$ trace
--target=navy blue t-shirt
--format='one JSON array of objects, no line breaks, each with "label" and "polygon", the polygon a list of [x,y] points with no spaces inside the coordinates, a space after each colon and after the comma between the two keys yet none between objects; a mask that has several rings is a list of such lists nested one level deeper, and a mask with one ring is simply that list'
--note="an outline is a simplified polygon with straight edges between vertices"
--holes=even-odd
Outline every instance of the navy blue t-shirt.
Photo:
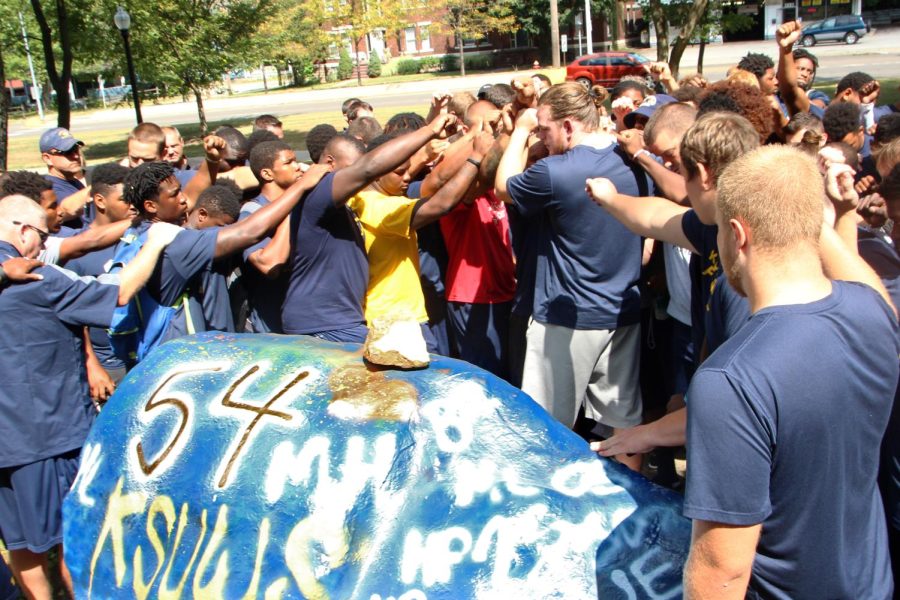
[{"label": "navy blue t-shirt", "polygon": [[543,158],[523,173],[508,179],[508,192],[520,214],[525,217],[543,214],[539,227],[534,305],[534,318],[540,322],[582,330],[612,329],[638,323],[641,298],[638,289],[642,251],[641,239],[590,199],[585,190],[586,179],[593,177],[608,177],[621,193],[636,196],[648,196],[650,188],[649,179],[642,169],[627,159],[617,145],[612,145],[602,149],[579,145],[563,154]]},{"label": "navy blue t-shirt", "polygon": [[807,304],[768,307],[758,312],[698,368],[688,391],[687,459],[689,464],[684,511],[688,518],[741,526],[763,524],[753,565],[748,598],[890,598],[891,578],[883,510],[876,486],[880,442],[888,419],[898,379],[898,328],[893,312],[873,290],[860,284],[834,281],[830,296]]},{"label": "navy blue t-shirt", "polygon": [[[271,278],[264,275],[249,262],[249,257],[254,253],[266,247],[271,241],[272,237],[266,237],[258,243],[243,251],[243,262],[241,266],[241,272],[244,286],[246,290],[250,312],[249,317],[255,333],[282,333],[281,313],[282,305],[287,293],[289,278],[288,269],[283,269],[277,278]],[[257,210],[269,204],[270,200],[261,194],[253,200],[244,204],[239,217],[239,221],[247,218]]]},{"label": "navy blue t-shirt", "polygon": [[234,319],[228,289],[228,278],[235,268],[237,258],[229,256],[213,260],[201,273],[199,277],[200,287],[197,294],[200,298],[206,331],[218,331],[235,332]]},{"label": "navy blue t-shirt", "polygon": [[287,295],[282,308],[282,324],[286,334],[308,334],[349,328],[366,324],[363,310],[369,275],[368,263],[361,227],[351,209],[345,205],[336,206],[332,198],[333,173],[328,173],[293,211],[291,217],[291,271]]},{"label": "navy blue t-shirt", "polygon": [[749,301],[735,290],[727,280],[726,274],[722,273],[714,282],[708,304],[704,312],[705,321],[704,325],[707,347],[707,355],[711,354],[729,338],[733,336],[750,319],[750,310]]},{"label": "navy blue t-shirt", "polygon": [[696,252],[696,259],[692,257],[690,270],[692,287],[691,308],[692,335],[695,349],[695,356],[699,364],[702,345],[706,335],[705,331],[706,311],[715,282],[721,271],[717,243],[717,227],[713,225],[706,225],[702,223],[694,210],[689,210],[682,216],[682,231],[693,246]]},{"label": "navy blue t-shirt", "polygon": [[[90,276],[95,277],[107,273],[114,257],[116,246],[110,246],[71,260],[66,263],[66,268],[81,276]],[[125,363],[116,356],[111,348],[107,327],[91,327],[89,330],[92,347],[97,358],[103,367],[107,369],[118,369],[126,367]]]},{"label": "navy blue t-shirt", "polygon": [[58,203],[72,194],[81,190],[85,187],[79,180],[70,180],[57,177],[45,173],[44,178],[51,183],[57,199],[57,203]]},{"label": "navy blue t-shirt", "polygon": [[510,205],[507,209],[510,226],[512,248],[516,259],[516,289],[511,310],[512,314],[524,318],[530,318],[533,311],[536,271],[537,267],[537,253],[541,214],[528,217],[523,217],[514,206]]},{"label": "navy blue t-shirt", "polygon": [[[0,413],[0,468],[28,464],[81,448],[96,414],[90,395],[85,372],[82,327],[87,326],[108,327],[118,300],[119,286],[88,278],[80,278],[73,272],[54,266],[44,266],[35,270],[44,280],[5,286],[0,294],[0,314],[4,315],[6,327],[0,327]],[[0,262],[20,255],[12,245],[0,240]]]}]

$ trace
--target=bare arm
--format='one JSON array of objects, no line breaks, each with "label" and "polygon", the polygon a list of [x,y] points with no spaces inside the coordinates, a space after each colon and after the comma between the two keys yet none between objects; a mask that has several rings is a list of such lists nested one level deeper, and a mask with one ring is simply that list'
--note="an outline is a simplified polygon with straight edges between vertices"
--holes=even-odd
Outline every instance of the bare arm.
[{"label": "bare arm", "polygon": [[152,224],[148,232],[147,240],[132,260],[125,266],[119,274],[119,283],[118,306],[124,306],[143,288],[153,271],[161,253],[175,238],[182,229],[176,225],[161,222]]},{"label": "bare arm", "polygon": [[[433,197],[420,200],[413,212],[411,224],[411,229],[418,229],[435,221],[452,210],[466,194],[478,176],[480,165],[476,165],[464,159],[463,163],[451,180],[441,187]],[[493,136],[488,132],[481,132],[476,139],[474,149],[469,159],[479,163],[493,144]]]},{"label": "bare arm", "polygon": [[809,110],[810,101],[806,93],[798,84],[796,68],[793,56],[793,46],[802,33],[802,25],[796,21],[791,21],[780,26],[776,32],[776,37],[779,47],[779,59],[777,69],[777,76],[779,89],[782,98],[788,108],[788,112],[792,115]]},{"label": "bare arm", "polygon": [[630,230],[638,235],[673,244],[684,248],[696,253],[696,250],[685,235],[682,226],[682,218],[688,209],[663,198],[654,197],[640,198],[619,194],[611,182],[603,177],[587,180],[588,191],[594,201],[605,209]]},{"label": "bare arm", "polygon": [[687,408],[680,408],[653,422],[618,431],[611,437],[601,442],[595,442],[591,443],[591,449],[606,457],[613,457],[619,454],[633,454],[650,452],[657,447],[678,447],[686,444]]},{"label": "bare arm", "polygon": [[629,156],[654,180],[665,198],[681,204],[687,196],[684,178],[680,175],[673,172],[658,162],[652,154],[646,150],[642,131],[632,129],[615,134],[618,142],[623,151]]},{"label": "bare arm", "polygon": [[250,168],[246,166],[242,166],[233,169],[224,173],[217,174],[217,179],[228,179],[234,182],[239,187],[244,190],[259,187],[260,183],[253,174]]},{"label": "bare arm", "polygon": [[343,205],[359,191],[376,179],[394,170],[404,163],[420,148],[431,139],[440,135],[453,118],[447,115],[440,115],[434,122],[415,131],[398,137],[365,154],[352,164],[335,172],[332,184],[332,195],[335,205]]},{"label": "bare arm", "polygon": [[63,239],[60,248],[59,262],[61,263],[116,244],[132,224],[130,219],[99,226],[91,227],[79,234]]},{"label": "bare arm", "polygon": [[88,381],[91,398],[96,402],[101,403],[105,402],[114,392],[115,386],[108,373],[100,362],[95,353],[91,342],[88,327],[84,327],[82,332],[85,357],[86,373]]},{"label": "bare arm", "polygon": [[498,165],[495,180],[495,192],[498,198],[507,203],[513,202],[508,192],[507,183],[509,179],[524,172],[527,164],[527,152],[529,135],[537,128],[537,112],[534,108],[523,110],[518,116],[507,146]]},{"label": "bare arm", "polygon": [[743,599],[746,593],[756,549],[762,525],[738,526],[695,520],[693,524],[691,548],[684,572],[684,599],[689,600],[714,600]]},{"label": "bare arm", "polygon": [[462,167],[472,151],[472,142],[477,132],[473,129],[453,142],[445,152],[442,160],[422,182],[421,197],[431,197],[442,187],[453,178],[454,174]]},{"label": "bare arm", "polygon": [[252,253],[248,258],[248,262],[265,276],[271,278],[276,278],[289,260],[290,250],[290,222],[291,218],[289,214],[277,228],[275,234],[266,246]]},{"label": "bare arm", "polygon": [[210,135],[203,139],[205,155],[205,159],[195,175],[185,187],[184,192],[188,200],[188,212],[192,210],[202,192],[215,183],[218,170],[218,163],[226,146],[225,142],[222,138]]},{"label": "bare arm", "polygon": [[255,212],[247,218],[231,225],[219,229],[216,241],[215,258],[226,256],[253,245],[261,240],[284,220],[305,194],[316,186],[327,171],[328,167],[324,165],[314,165],[296,182],[274,201]]},{"label": "bare arm", "polygon": [[89,188],[84,188],[71,194],[59,202],[57,210],[59,218],[63,222],[70,220],[79,216],[83,213],[84,208],[90,197]]}]

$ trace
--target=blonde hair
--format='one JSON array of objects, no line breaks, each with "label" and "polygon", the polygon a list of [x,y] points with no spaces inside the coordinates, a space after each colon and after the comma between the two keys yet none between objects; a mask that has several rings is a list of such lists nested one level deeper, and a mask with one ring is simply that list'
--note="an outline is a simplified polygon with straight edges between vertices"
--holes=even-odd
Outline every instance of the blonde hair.
[{"label": "blonde hair", "polygon": [[814,159],[796,148],[780,145],[769,145],[749,152],[733,161],[723,171],[717,183],[717,205],[721,218],[720,224],[734,219],[746,224],[751,232],[754,249],[775,254],[801,243],[817,246],[823,221],[824,184]]},{"label": "blonde hair", "polygon": [[598,110],[605,98],[604,94],[606,90],[600,86],[595,86],[589,91],[577,82],[567,82],[552,86],[542,94],[539,100],[539,106],[549,106],[551,119],[555,121],[560,121],[567,118],[582,123],[587,131],[595,131],[599,124],[599,115]]},{"label": "blonde hair", "polygon": [[900,164],[900,138],[897,138],[879,148],[873,152],[874,157],[878,170],[890,171],[895,165]]},{"label": "blonde hair", "polygon": [[729,75],[726,80],[729,85],[740,85],[740,84],[752,86],[758,89],[759,87],[759,82],[757,78],[754,74],[739,68],[735,68]]},{"label": "blonde hair", "polygon": [[685,133],[681,141],[680,152],[681,163],[690,178],[699,173],[698,165],[702,164],[709,170],[714,182],[727,165],[742,155],[759,146],[759,135],[751,123],[743,117],[735,113],[713,112],[701,116]]}]

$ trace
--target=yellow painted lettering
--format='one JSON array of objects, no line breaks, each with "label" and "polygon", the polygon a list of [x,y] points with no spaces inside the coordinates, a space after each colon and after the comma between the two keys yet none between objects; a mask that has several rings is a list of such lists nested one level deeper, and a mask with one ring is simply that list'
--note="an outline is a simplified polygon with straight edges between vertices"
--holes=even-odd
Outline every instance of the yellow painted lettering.
[{"label": "yellow painted lettering", "polygon": [[[285,561],[302,595],[309,600],[327,600],[329,596],[326,589],[319,583],[317,576],[323,564],[327,565],[328,571],[335,569],[345,562],[349,547],[346,533],[342,524],[328,519],[317,519],[308,516],[297,524],[288,537],[285,547]],[[314,544],[324,550],[324,556],[317,556],[315,562],[311,556]]]},{"label": "yellow painted lettering", "polygon": [[[263,557],[268,544],[270,532],[270,522],[267,517],[262,520],[258,537],[257,551],[254,566],[253,576],[247,590],[242,599],[243,600],[255,600],[258,593]],[[269,596],[269,592],[275,584],[266,591],[266,599],[268,600]],[[284,577],[285,585],[288,581]]]},{"label": "yellow painted lettering", "polygon": [[144,582],[142,552],[142,547],[138,544],[133,559],[134,571],[133,584],[135,595],[138,600],[145,600],[149,596],[149,591],[159,574],[165,561],[165,548],[154,525],[155,518],[158,514],[163,516],[167,541],[171,536],[176,520],[176,514],[174,504],[168,496],[158,496],[153,501],[148,510],[146,525],[147,537],[153,550],[156,555],[157,565],[149,582]]},{"label": "yellow painted lettering", "polygon": [[108,500],[106,514],[95,547],[91,560],[88,593],[88,598],[91,598],[93,582],[97,563],[108,538],[110,539],[113,553],[116,586],[120,588],[125,575],[126,565],[124,549],[123,520],[129,516],[142,512],[147,501],[147,494],[141,491],[122,495],[123,478],[120,478]]},{"label": "yellow painted lettering", "polygon": [[201,557],[192,582],[192,590],[194,599],[207,599],[214,600],[225,597],[225,587],[229,573],[228,562],[228,550],[222,551],[216,564],[214,574],[206,586],[201,585],[204,574],[227,533],[227,517],[228,509],[227,505],[222,505],[219,509],[217,518],[209,541]]},{"label": "yellow painted lettering", "polygon": [[179,516],[174,545],[169,552],[169,561],[158,589],[158,599],[163,600],[180,600],[185,584],[199,553],[200,548],[206,535],[207,523],[207,512],[205,508],[201,513],[201,532],[196,542],[188,564],[183,570],[178,584],[174,589],[170,589],[168,583],[173,564],[175,560],[185,528],[188,524],[188,505],[184,502]]}]

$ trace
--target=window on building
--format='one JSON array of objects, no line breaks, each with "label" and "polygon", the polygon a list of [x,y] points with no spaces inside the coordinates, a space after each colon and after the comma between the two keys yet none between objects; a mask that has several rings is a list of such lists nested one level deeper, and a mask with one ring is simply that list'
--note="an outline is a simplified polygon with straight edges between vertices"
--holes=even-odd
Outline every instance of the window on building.
[{"label": "window on building", "polygon": [[425,51],[431,51],[432,49],[430,37],[430,23],[419,24],[419,30],[420,50]]},{"label": "window on building", "polygon": [[417,51],[416,38],[416,34],[415,27],[408,27],[404,30],[405,34],[405,51],[409,53],[413,53]]}]

